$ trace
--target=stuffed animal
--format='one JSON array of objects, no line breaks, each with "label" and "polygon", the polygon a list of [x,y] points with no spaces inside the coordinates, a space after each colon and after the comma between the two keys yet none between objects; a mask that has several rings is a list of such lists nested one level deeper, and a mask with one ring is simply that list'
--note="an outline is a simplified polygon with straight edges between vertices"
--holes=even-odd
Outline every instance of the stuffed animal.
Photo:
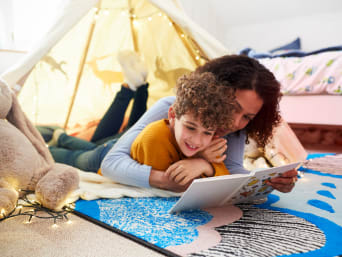
[{"label": "stuffed animal", "polygon": [[282,121],[278,127],[274,130],[272,139],[270,141],[264,148],[265,149],[258,148],[256,141],[249,137],[249,144],[246,144],[245,148],[244,157],[244,167],[248,170],[250,170],[262,168],[266,168],[270,166],[279,166],[299,161],[303,161],[306,159],[307,153],[302,145],[292,130],[286,122]]},{"label": "stuffed animal", "polygon": [[45,207],[58,210],[64,205],[65,201],[72,192],[78,188],[79,182],[78,170],[70,166],[62,164],[55,163],[42,137],[25,115],[21,108],[15,95],[6,83],[0,80],[0,214],[5,215],[12,211],[15,207],[18,199],[25,190],[35,191],[36,198]]}]

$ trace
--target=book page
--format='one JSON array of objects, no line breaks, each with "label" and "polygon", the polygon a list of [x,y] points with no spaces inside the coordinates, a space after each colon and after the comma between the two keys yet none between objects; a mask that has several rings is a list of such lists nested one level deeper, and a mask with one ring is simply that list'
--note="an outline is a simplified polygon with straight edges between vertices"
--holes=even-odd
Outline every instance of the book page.
[{"label": "book page", "polygon": [[260,199],[264,198],[273,191],[272,187],[265,183],[272,178],[276,177],[285,172],[297,168],[301,162],[297,162],[286,165],[255,171],[250,175],[252,175],[242,187],[238,191],[234,196],[227,200],[227,203],[233,203],[231,204],[246,202],[251,202]]},{"label": "book page", "polygon": [[193,181],[193,182],[178,201],[169,212],[171,213],[184,210],[195,209],[221,206],[226,198],[226,197],[231,195],[235,193],[245,182],[248,178],[250,174],[236,174],[234,175],[229,175],[214,177],[197,179]]}]

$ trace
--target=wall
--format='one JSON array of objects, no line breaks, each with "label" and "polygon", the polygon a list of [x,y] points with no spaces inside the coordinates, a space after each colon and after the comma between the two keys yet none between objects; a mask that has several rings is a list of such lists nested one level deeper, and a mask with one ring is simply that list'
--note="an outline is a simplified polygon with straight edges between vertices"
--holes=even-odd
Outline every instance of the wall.
[{"label": "wall", "polygon": [[342,0],[275,0],[259,0],[255,1],[247,0],[180,0],[185,12],[197,23],[204,28],[224,44],[228,48],[233,51],[237,51],[245,47],[251,47],[259,51],[266,51],[292,41],[297,37],[300,37],[302,42],[302,48],[307,51],[314,50],[318,48],[342,44],[342,33],[339,32],[342,25]]}]

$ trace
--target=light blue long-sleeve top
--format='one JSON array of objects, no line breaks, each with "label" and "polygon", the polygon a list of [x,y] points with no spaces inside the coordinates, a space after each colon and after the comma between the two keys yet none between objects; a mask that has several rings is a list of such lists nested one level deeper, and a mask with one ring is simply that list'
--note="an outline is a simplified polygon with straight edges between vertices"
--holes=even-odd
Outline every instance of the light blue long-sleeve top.
[{"label": "light blue long-sleeve top", "polygon": [[[157,120],[168,118],[168,112],[169,108],[175,100],[175,96],[169,96],[161,99],[157,102],[127,131],[121,137],[107,154],[101,164],[101,171],[103,175],[117,182],[124,184],[141,187],[150,187],[149,178],[152,167],[150,166],[140,164],[131,158],[130,153],[131,145],[137,136],[148,124]],[[232,133],[224,136],[228,143],[227,152],[226,151],[227,158],[223,161],[231,174],[242,173],[248,173],[248,171],[243,168],[243,158],[246,135],[245,130]]]}]

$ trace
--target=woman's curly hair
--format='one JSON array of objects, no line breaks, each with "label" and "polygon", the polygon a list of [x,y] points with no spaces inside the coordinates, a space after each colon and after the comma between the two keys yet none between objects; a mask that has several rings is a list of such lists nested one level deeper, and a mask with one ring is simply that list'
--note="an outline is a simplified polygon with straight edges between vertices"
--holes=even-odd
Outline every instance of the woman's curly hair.
[{"label": "woman's curly hair", "polygon": [[223,83],[229,87],[234,89],[247,90],[254,90],[263,101],[263,105],[261,109],[255,117],[246,127],[247,136],[256,140],[259,146],[263,147],[267,144],[271,137],[274,129],[279,123],[281,119],[279,111],[279,101],[281,96],[279,83],[271,72],[256,60],[242,55],[227,55],[209,61],[205,64],[194,71],[199,74],[209,72],[214,74],[219,83]]},{"label": "woman's curly hair", "polygon": [[214,75],[208,72],[206,72],[199,74],[193,72],[178,78],[176,86],[176,99],[173,105],[176,117],[178,119],[183,115],[189,113],[195,116],[196,119],[199,119],[205,129],[218,128],[231,128],[235,107],[236,109],[234,89],[226,86],[218,82]]}]

